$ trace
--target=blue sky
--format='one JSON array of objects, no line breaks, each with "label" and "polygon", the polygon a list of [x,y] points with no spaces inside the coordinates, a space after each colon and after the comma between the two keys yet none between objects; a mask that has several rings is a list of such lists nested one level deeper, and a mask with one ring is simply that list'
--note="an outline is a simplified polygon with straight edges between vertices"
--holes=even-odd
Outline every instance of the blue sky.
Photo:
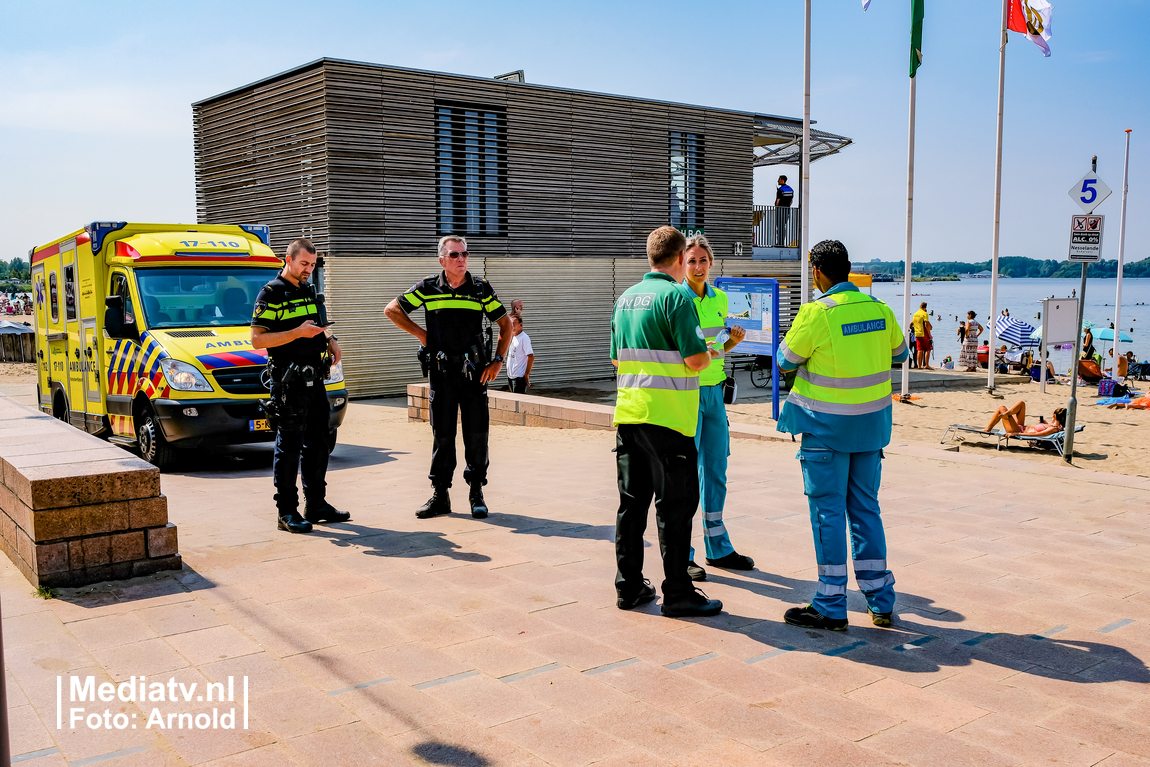
[{"label": "blue sky", "polygon": [[[26,257],[28,249],[94,220],[193,221],[195,217],[191,102],[323,56],[486,76],[524,68],[529,82],[795,116],[802,114],[802,1],[692,3],[670,2],[290,2],[104,3],[18,2],[2,0],[0,19],[0,258]],[[1133,128],[1126,259],[1150,257],[1150,48],[1145,43],[1150,0],[1055,0],[1051,59],[1014,32],[1008,47],[1001,254],[1064,259],[1073,204],[1065,192],[1087,170],[1091,154],[1099,154],[1099,173],[1115,192],[1097,211],[1107,214],[1106,258],[1116,258],[1124,128]],[[904,242],[909,25],[909,0],[874,0],[865,15],[858,0],[818,0],[814,3],[812,114],[820,127],[856,140],[845,152],[812,165],[811,237],[843,239],[856,261],[902,259]],[[917,260],[982,260],[990,258],[1000,4],[994,0],[926,0],[923,67],[919,71],[914,253]],[[756,202],[772,202],[774,168],[756,173]]]}]

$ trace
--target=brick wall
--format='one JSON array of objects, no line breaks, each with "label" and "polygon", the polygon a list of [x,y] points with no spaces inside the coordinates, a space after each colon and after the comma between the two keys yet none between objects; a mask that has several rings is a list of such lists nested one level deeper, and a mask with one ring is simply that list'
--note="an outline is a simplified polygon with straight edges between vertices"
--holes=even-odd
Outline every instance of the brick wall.
[{"label": "brick wall", "polygon": [[176,527],[168,522],[166,498],[161,494],[159,470],[128,452],[0,394],[0,547],[33,585],[74,586],[133,577],[167,569],[181,569]]}]

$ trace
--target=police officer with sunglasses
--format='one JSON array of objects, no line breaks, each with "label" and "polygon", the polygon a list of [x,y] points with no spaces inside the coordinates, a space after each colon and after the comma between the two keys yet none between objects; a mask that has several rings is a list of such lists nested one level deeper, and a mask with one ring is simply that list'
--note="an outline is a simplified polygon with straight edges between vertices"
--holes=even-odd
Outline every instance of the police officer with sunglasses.
[{"label": "police officer with sunglasses", "polygon": [[[481,490],[487,481],[489,420],[486,384],[498,376],[513,333],[507,311],[486,279],[473,277],[467,269],[469,252],[464,238],[450,234],[439,239],[438,256],[442,272],[428,276],[388,304],[384,313],[396,326],[420,340],[420,358],[430,382],[430,418],[434,440],[430,475],[433,491],[431,498],[415,512],[418,518],[427,518],[451,513],[449,492],[456,466],[456,417],[462,418],[465,459],[464,481],[470,486],[469,503],[473,518],[486,518],[489,512]],[[483,317],[499,325],[499,339],[494,355],[490,355],[483,332]],[[409,315],[422,306],[426,313],[426,329],[414,322]]]}]

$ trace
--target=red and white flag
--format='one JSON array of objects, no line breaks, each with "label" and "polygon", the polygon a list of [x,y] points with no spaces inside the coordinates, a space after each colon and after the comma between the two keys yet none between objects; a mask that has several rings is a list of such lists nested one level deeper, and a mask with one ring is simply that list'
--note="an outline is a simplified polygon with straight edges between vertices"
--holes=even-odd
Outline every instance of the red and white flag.
[{"label": "red and white flag", "polygon": [[1052,6],[1048,0],[1010,0],[1008,15],[1008,29],[1024,34],[1033,42],[1040,47],[1047,58],[1051,55],[1050,48],[1048,42],[1051,36],[1051,24]]}]

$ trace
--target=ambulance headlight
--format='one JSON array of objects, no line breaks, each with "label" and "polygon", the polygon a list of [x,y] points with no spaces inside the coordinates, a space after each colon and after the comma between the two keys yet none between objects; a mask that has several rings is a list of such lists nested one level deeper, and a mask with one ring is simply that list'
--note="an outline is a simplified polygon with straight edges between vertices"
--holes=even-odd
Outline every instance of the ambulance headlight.
[{"label": "ambulance headlight", "polygon": [[185,362],[170,358],[160,359],[160,365],[165,378],[172,389],[182,391],[213,391],[212,387],[195,367]]},{"label": "ambulance headlight", "polygon": [[342,362],[332,365],[329,377],[325,380],[325,384],[339,383],[344,381],[344,375],[342,367]]}]

